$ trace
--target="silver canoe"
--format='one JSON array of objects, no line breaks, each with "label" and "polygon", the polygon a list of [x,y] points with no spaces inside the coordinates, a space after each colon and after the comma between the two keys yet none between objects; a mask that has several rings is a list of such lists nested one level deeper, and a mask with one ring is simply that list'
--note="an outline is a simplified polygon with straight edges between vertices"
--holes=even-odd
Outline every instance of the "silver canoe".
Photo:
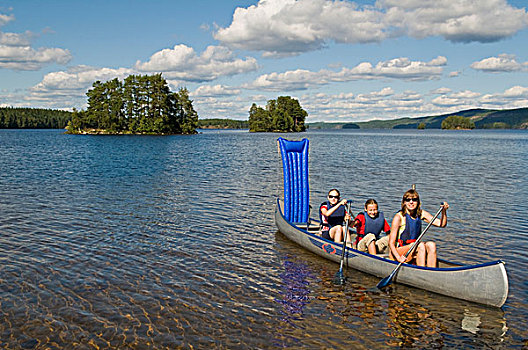
[{"label": "silver canoe", "polygon": [[[488,305],[500,307],[505,303],[508,295],[508,280],[504,262],[499,260],[475,265],[462,265],[438,259],[438,268],[419,267],[414,265],[403,264],[393,281],[448,296]],[[277,200],[275,215],[275,221],[278,228],[287,238],[308,250],[325,258],[339,263],[341,258],[342,245],[325,239],[317,235],[319,224],[314,219],[307,229],[307,224],[294,224],[287,221],[283,214],[283,204],[282,200]],[[345,264],[349,267],[381,278],[389,275],[397,265],[395,261],[388,259],[387,255],[372,255],[349,248],[345,252]]]}]

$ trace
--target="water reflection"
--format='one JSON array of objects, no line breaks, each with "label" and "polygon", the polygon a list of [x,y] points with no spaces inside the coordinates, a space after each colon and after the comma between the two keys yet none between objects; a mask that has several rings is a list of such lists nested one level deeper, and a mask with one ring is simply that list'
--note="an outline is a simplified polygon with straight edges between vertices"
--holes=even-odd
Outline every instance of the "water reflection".
[{"label": "water reflection", "polygon": [[[290,306],[287,310],[295,310],[287,320],[295,325],[299,319],[293,316],[303,315],[304,320],[303,325],[314,317],[319,317],[318,324],[324,326],[328,318],[334,321],[334,332],[346,332],[348,341],[356,347],[375,348],[389,348],[396,347],[422,349],[427,348],[451,348],[478,347],[495,348],[501,346],[508,337],[508,330],[504,313],[501,309],[479,305],[396,284],[383,291],[367,287],[376,285],[379,279],[351,269],[347,273],[347,283],[343,286],[336,286],[332,281],[339,266],[307,252],[300,247],[286,239],[281,233],[276,233],[277,251],[284,265],[284,273],[280,276],[287,276],[282,287],[289,291],[296,291],[287,299]],[[300,289],[288,288],[287,285],[302,286]],[[292,276],[292,272],[300,272],[299,276]],[[325,311],[321,313],[321,302]],[[283,304],[285,300],[277,301]]]},{"label": "water reflection", "polygon": [[280,292],[281,298],[274,299],[283,306],[284,321],[292,325],[294,320],[300,320],[303,315],[303,308],[309,301],[309,296],[310,292],[308,279],[313,278],[310,271],[306,265],[293,262],[287,259],[283,261],[284,271],[279,276],[283,283]]}]

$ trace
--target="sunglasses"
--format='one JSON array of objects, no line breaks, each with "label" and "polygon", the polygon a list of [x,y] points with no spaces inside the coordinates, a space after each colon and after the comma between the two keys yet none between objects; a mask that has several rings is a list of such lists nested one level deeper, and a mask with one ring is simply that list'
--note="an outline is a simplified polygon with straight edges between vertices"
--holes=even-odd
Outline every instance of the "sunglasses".
[{"label": "sunglasses", "polygon": [[339,199],[340,197],[341,196],[329,195],[328,194],[328,198],[333,199],[331,198]]},{"label": "sunglasses", "polygon": [[419,199],[417,198],[406,198],[405,197],[404,202],[409,202],[413,201],[415,202],[419,202]]}]

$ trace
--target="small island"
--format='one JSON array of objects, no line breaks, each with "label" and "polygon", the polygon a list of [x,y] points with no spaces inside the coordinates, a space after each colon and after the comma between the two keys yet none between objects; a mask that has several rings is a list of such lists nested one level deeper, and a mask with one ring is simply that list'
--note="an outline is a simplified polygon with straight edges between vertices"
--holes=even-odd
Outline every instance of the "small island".
[{"label": "small island", "polygon": [[442,121],[441,126],[442,129],[455,130],[468,130],[475,129],[475,124],[470,118],[456,115],[451,115],[453,116],[449,116]]},{"label": "small island", "polygon": [[269,100],[267,103],[266,108],[258,107],[254,102],[249,111],[249,118],[248,123],[250,132],[301,132],[306,130],[305,119],[308,114],[301,106],[299,101],[289,96],[281,96],[274,100]]},{"label": "small island", "polygon": [[130,75],[122,82],[116,78],[103,83],[99,81],[94,82],[92,88],[87,92],[88,106],[86,110],[74,111],[71,119],[66,128],[68,134],[148,134],[159,135],[182,134],[195,134],[198,123],[198,115],[193,107],[187,88],[180,88],[178,92],[172,92],[161,74],[154,75]]}]

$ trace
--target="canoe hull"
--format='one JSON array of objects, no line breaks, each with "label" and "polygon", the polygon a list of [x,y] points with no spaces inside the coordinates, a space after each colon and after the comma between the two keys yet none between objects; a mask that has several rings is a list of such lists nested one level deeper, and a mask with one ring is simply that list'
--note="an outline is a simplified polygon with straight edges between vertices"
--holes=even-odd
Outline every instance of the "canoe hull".
[{"label": "canoe hull", "polygon": [[[393,281],[444,295],[482,304],[500,307],[505,303],[508,293],[508,280],[504,263],[500,260],[476,265],[464,265],[450,264],[455,267],[439,268],[420,267],[413,265],[403,264]],[[340,263],[342,251],[342,244],[331,242],[308,231],[305,224],[292,224],[285,219],[281,211],[282,203],[278,199],[275,212],[275,221],[278,228],[287,238],[308,250],[322,257]],[[380,256],[376,256],[361,252],[350,248],[346,248],[345,255],[345,262],[348,267],[382,278],[388,276],[399,263]]]}]

